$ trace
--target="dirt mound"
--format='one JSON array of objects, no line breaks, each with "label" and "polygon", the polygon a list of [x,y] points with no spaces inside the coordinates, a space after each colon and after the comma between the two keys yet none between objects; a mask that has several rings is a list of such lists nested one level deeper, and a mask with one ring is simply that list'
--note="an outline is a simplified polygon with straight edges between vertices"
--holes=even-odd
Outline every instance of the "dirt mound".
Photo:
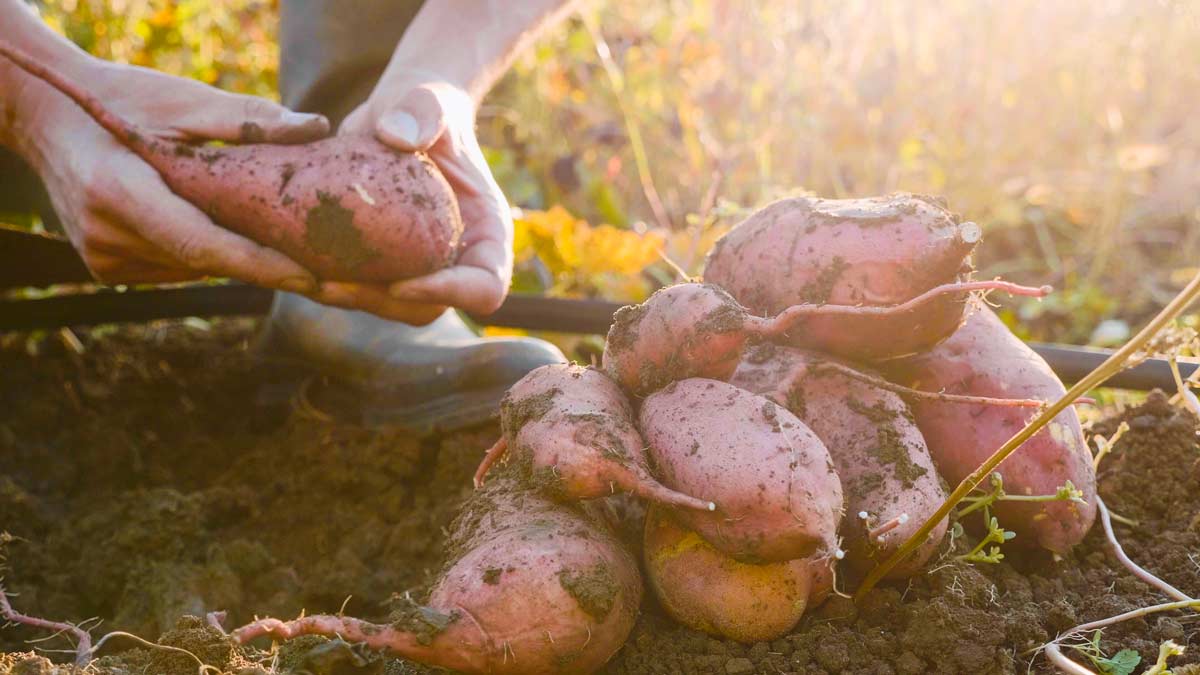
[{"label": "dirt mound", "polygon": [[[275,652],[236,649],[198,617],[215,608],[229,611],[228,626],[258,615],[294,616],[304,610],[384,618],[394,593],[419,592],[438,568],[443,530],[469,489],[471,472],[498,432],[493,426],[433,439],[417,439],[399,430],[356,428],[306,413],[289,369],[254,358],[247,346],[253,322],[228,320],[204,329],[180,322],[83,334],[84,354],[67,351],[53,336],[34,341],[41,353],[31,356],[22,337],[0,347],[0,527],[18,538],[8,546],[5,580],[20,610],[61,620],[103,619],[93,634],[122,629],[184,649],[223,672],[406,673],[426,670],[373,655],[346,643],[304,637]],[[790,636],[768,643],[739,645],[677,627],[648,599],[630,641],[607,668],[608,673],[773,673],[822,674],[1008,673],[1052,671],[1030,651],[1075,624],[1162,601],[1160,596],[1125,572],[1111,556],[1098,526],[1078,549],[1062,561],[1012,548],[997,565],[962,564],[949,549],[926,575],[878,589],[859,607],[837,596],[808,615]],[[1188,593],[1200,594],[1200,454],[1193,417],[1152,396],[1145,405],[1121,415],[1132,427],[1100,470],[1100,491],[1113,511],[1139,524],[1116,527],[1131,557]],[[1102,645],[1110,654],[1126,647],[1140,652],[1145,669],[1167,638],[1185,645],[1195,640],[1191,615],[1151,616],[1106,630]],[[101,673],[195,673],[199,663],[185,653],[146,648],[120,637],[112,641],[93,669]],[[0,629],[0,673],[47,675],[71,671],[27,650],[36,630]],[[39,649],[70,648],[63,637],[37,645]],[[1196,649],[1172,663],[1185,664],[1200,657]],[[1100,425],[1109,434],[1120,419]]]}]

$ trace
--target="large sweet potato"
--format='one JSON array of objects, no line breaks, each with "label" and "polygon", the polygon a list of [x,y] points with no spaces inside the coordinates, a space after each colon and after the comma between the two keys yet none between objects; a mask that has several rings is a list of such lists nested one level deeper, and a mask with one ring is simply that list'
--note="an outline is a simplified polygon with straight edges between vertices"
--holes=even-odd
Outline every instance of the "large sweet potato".
[{"label": "large sweet potato", "polygon": [[741,561],[755,563],[791,560],[808,556],[835,536],[842,509],[842,489],[827,449],[811,430],[785,409],[764,398],[720,381],[692,377],[672,384],[645,399],[638,419],[652,459],[664,484],[682,492],[717,503],[717,512],[679,510],[674,514],[682,524],[700,534],[719,550]]},{"label": "large sweet potato", "polygon": [[285,622],[266,618],[232,632],[240,643],[264,635],[287,640],[307,633],[339,637],[427,664],[472,673],[527,675],[595,672],[621,647],[633,626],[643,591],[635,559],[621,546],[605,522],[582,505],[556,503],[507,475],[499,475],[472,496],[453,523],[447,546],[449,558],[425,605],[412,605],[382,625],[342,616],[316,615]]},{"label": "large sweet potato", "polygon": [[832,551],[821,551],[810,558],[757,565],[739,562],[717,550],[700,536],[676,523],[664,509],[653,505],[647,513],[644,546],[644,557],[647,580],[665,610],[679,622],[694,629],[744,642],[769,641],[786,634],[799,620],[807,608],[824,599],[832,579],[829,569],[834,559]]},{"label": "large sweet potato", "polygon": [[450,265],[456,258],[463,224],[452,189],[437,168],[424,155],[396,152],[369,136],[337,136],[298,146],[254,142],[255,129],[246,129],[247,145],[202,147],[160,139],[122,119],[76,83],[0,40],[0,54],[70,97],[114,137],[154,168],[174,193],[198,207],[220,225],[285,254],[327,280],[386,282],[424,275]]},{"label": "large sweet potato", "polygon": [[649,500],[695,509],[712,510],[712,504],[669,489],[652,477],[647,465],[644,442],[634,424],[633,412],[622,390],[603,373],[592,368],[566,364],[549,364],[533,370],[511,387],[501,402],[502,439],[486,456],[476,475],[476,485],[480,484],[491,466],[504,453],[514,461],[525,480],[554,496],[581,499],[606,496],[624,490]]},{"label": "large sweet potato", "polygon": [[[1015,543],[1035,541],[1048,550],[1063,553],[1082,540],[1095,518],[1096,481],[1090,455],[1075,410],[1069,407],[998,466],[1007,492],[1018,495],[1049,495],[1069,481],[1082,492],[1085,505],[1067,501],[1039,502],[1000,501],[993,508],[1003,526],[1018,533]],[[886,373],[892,380],[919,389],[986,396],[1054,400],[1065,394],[1065,387],[1042,358],[1014,335],[989,308],[977,303],[963,326],[951,338],[929,352],[887,364]],[[965,405],[934,400],[913,401],[916,422],[942,475],[953,484],[959,482],[1025,425],[1035,412],[1019,408]]]},{"label": "large sweet potato", "polygon": [[[864,571],[895,551],[945,500],[946,494],[922,436],[905,402],[896,394],[851,377],[840,370],[822,369],[820,365],[831,363],[830,357],[774,345],[761,345],[749,350],[729,383],[768,398],[787,408],[814,431],[829,451],[843,486],[849,518],[843,520],[841,531],[849,563]],[[918,572],[936,550],[947,529],[944,519],[916,552],[889,573],[890,578],[908,577]]]},{"label": "large sweet potato", "polygon": [[[707,257],[704,280],[719,285],[755,314],[770,316],[799,303],[880,306],[900,304],[935,286],[967,279],[972,269],[968,259],[980,238],[979,226],[963,222],[934,199],[908,194],[897,194],[886,197],[836,200],[805,197],[780,200],[756,212],[720,239]],[[903,315],[888,317],[808,317],[790,333],[795,345],[857,359],[884,359],[926,350],[949,336],[962,322],[967,293],[944,295]]]}]

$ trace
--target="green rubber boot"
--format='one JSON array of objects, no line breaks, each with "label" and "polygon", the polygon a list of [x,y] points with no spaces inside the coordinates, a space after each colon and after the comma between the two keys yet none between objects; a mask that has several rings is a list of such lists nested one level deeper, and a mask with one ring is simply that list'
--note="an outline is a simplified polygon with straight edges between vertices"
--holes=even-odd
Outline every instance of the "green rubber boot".
[{"label": "green rubber boot", "polygon": [[514,382],[541,365],[566,361],[562,353],[551,343],[531,338],[480,338],[451,310],[426,327],[415,327],[382,319],[366,313],[324,306],[298,295],[278,293],[258,343],[258,353],[268,360],[295,365],[297,377],[283,391],[287,396],[301,396],[304,404],[336,419],[367,425],[398,425],[422,436],[451,431],[494,419],[501,397]]}]

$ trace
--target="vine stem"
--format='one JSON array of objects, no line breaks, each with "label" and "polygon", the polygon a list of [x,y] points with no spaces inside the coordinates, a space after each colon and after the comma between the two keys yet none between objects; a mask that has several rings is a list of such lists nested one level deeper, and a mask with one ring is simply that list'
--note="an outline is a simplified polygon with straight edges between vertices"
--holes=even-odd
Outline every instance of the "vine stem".
[{"label": "vine stem", "polygon": [[800,319],[810,316],[862,316],[885,317],[902,315],[948,294],[982,291],[1001,291],[1015,296],[1044,297],[1052,291],[1051,286],[1029,287],[998,279],[955,282],[939,285],[901,303],[892,305],[850,305],[807,303],[790,306],[773,317],[747,316],[746,326],[749,331],[762,337],[773,338],[785,335]]},{"label": "vine stem", "polygon": [[0,584],[0,618],[15,624],[20,624],[51,631],[55,634],[66,633],[73,635],[76,639],[75,660],[76,666],[80,668],[86,666],[93,651],[91,636],[87,631],[74,624],[44,619],[17,612],[10,604],[7,592],[4,587]]},{"label": "vine stem", "polygon": [[861,601],[888,572],[917,549],[939,523],[1006,458],[1081,396],[1122,370],[1126,362],[1168,323],[1176,317],[1200,296],[1200,271],[1185,287],[1136,335],[1098,367],[1071,387],[1066,393],[1036,416],[961,482],[937,510],[890,556],[871,570],[855,594],[855,601]]},{"label": "vine stem", "polygon": [[1192,599],[1165,603],[1139,608],[1122,614],[1079,625],[1042,647],[1048,660],[1062,672],[1068,675],[1097,675],[1095,672],[1071,660],[1062,652],[1060,641],[1067,637],[1079,633],[1098,629],[1128,620],[1159,612],[1200,607],[1200,600]]},{"label": "vine stem", "polygon": [[1118,560],[1133,574],[1146,583],[1157,588],[1165,594],[1179,601],[1191,601],[1195,600],[1175,587],[1146,570],[1128,557],[1119,541],[1115,537],[1108,509],[1101,497],[1096,495],[1097,505],[1106,537]]},{"label": "vine stem", "polygon": [[963,395],[921,390],[896,384],[877,376],[862,372],[834,361],[824,361],[813,364],[810,368],[816,371],[829,370],[873,386],[893,392],[902,397],[976,405],[986,405],[1008,407],[1023,407],[1036,408],[1041,407],[1046,403],[1039,399],[1016,399]]}]

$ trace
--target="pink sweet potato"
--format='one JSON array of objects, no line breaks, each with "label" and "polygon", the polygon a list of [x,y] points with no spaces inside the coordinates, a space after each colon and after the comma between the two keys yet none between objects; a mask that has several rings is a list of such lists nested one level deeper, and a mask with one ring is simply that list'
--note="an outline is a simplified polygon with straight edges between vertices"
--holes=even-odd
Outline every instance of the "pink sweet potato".
[{"label": "pink sweet potato", "polygon": [[[1075,410],[1069,407],[998,466],[1007,492],[1016,495],[1052,495],[1069,480],[1083,495],[1086,506],[1072,502],[998,502],[993,509],[1003,526],[1018,533],[1015,543],[1035,543],[1061,554],[1082,540],[1095,518],[1096,482],[1090,456]],[[990,309],[977,303],[963,326],[949,339],[930,352],[890,363],[885,372],[891,380],[919,389],[988,396],[1054,400],[1066,393],[1062,383],[1040,356],[1013,335]],[[1025,425],[1035,412],[1018,408],[967,405],[919,399],[912,404],[916,422],[942,475],[953,484],[958,483]]]},{"label": "pink sweet potato", "polygon": [[639,305],[622,307],[614,315],[603,354],[603,367],[607,373],[633,395],[645,396],[673,381],[696,377],[724,380],[735,370],[750,330],[748,313],[725,291],[711,284],[681,283],[658,290],[647,300]]},{"label": "pink sweet potato", "polygon": [[78,104],[119,141],[153,167],[173,192],[201,209],[218,224],[288,255],[322,278],[330,280],[388,282],[427,274],[450,265],[456,258],[463,225],[454,194],[444,177],[425,155],[394,152],[370,136],[337,136],[302,145],[283,145],[252,142],[262,132],[250,125],[244,131],[248,145],[203,147],[157,138],[120,118],[80,86],[0,40],[0,55],[60,90]]},{"label": "pink sweet potato", "polygon": [[[900,304],[936,286],[968,279],[972,269],[968,259],[980,238],[979,226],[963,222],[934,199],[914,195],[897,194],[886,197],[840,200],[805,197],[778,201],[756,212],[725,235],[709,253],[703,279],[724,288],[753,313],[770,316],[799,303],[880,306]],[[862,360],[884,359],[926,350],[949,336],[962,322],[967,294],[944,295],[903,315],[888,317],[808,317],[792,331],[793,345]]]},{"label": "pink sweet potato", "polygon": [[[848,517],[843,520],[841,531],[849,563],[863,572],[893,553],[945,500],[946,494],[922,436],[906,403],[896,394],[848,376],[844,371],[820,368],[831,361],[831,357],[773,345],[761,345],[749,350],[729,383],[766,397],[787,408],[812,429],[829,451],[844,489]],[[944,519],[916,552],[889,573],[889,578],[902,578],[916,574],[936,551],[948,525]]]},{"label": "pink sweet potato", "polygon": [[287,640],[307,633],[339,637],[426,664],[471,673],[528,675],[595,672],[621,647],[633,626],[643,591],[635,560],[621,545],[605,523],[583,505],[555,503],[538,492],[519,485],[511,476],[498,476],[472,497],[452,524],[448,542],[449,560],[424,605],[412,605],[395,614],[389,623],[377,624],[343,616],[317,615],[286,621],[262,619],[232,632],[235,639],[244,643],[263,634]]},{"label": "pink sweet potato", "polygon": [[818,553],[811,558],[756,565],[739,562],[717,550],[697,534],[677,524],[664,509],[654,506],[647,513],[644,546],[644,561],[648,583],[669,615],[690,628],[743,642],[769,641],[786,634],[799,620],[808,607],[818,604],[809,601],[815,595],[822,601],[829,589],[814,589],[814,584],[829,585],[832,573],[821,570],[830,568],[834,559],[832,551]]},{"label": "pink sweet potato", "polygon": [[754,316],[727,292],[712,284],[682,283],[661,289],[641,304],[622,308],[615,313],[603,356],[604,369],[632,395],[645,396],[670,382],[692,377],[702,377],[724,380],[735,370],[745,344],[751,337],[787,342],[804,342],[808,323],[816,315],[847,322],[848,329],[861,330],[864,321],[884,321],[876,329],[888,328],[895,317],[907,320],[926,305],[939,303],[947,296],[960,296],[970,291],[998,289],[1023,295],[1043,295],[1049,288],[1028,288],[1000,281],[954,283],[934,287],[897,305],[879,306],[862,306],[823,304],[799,304],[788,307],[771,318]]},{"label": "pink sweet potato", "polygon": [[642,405],[639,422],[652,460],[665,486],[717,503],[717,512],[677,510],[674,515],[684,526],[697,532],[723,553],[744,562],[758,563],[791,560],[808,556],[834,537],[842,511],[842,489],[827,449],[811,430],[785,409],[764,398],[720,381],[692,377],[672,384],[647,398]]},{"label": "pink sweet potato", "polygon": [[487,454],[476,475],[477,487],[499,456],[507,454],[525,480],[556,497],[582,499],[606,496],[625,490],[645,499],[693,509],[712,510],[715,505],[669,489],[656,480],[649,471],[644,449],[645,444],[634,423],[633,412],[622,390],[603,373],[592,368],[565,364],[548,364],[532,371],[511,387],[501,402],[502,439]]}]

